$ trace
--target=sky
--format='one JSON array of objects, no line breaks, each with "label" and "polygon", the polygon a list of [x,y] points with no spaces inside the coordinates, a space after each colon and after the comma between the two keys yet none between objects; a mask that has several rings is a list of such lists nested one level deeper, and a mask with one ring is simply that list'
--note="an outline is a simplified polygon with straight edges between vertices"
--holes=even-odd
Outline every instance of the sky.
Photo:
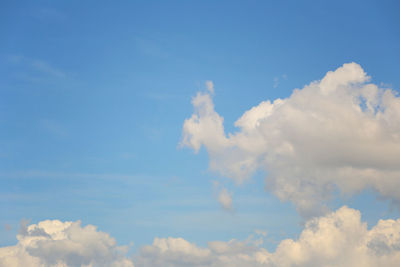
[{"label": "sky", "polygon": [[400,32],[399,3],[395,1],[58,1],[6,1],[0,4],[0,266],[314,266],[396,266],[400,261],[400,97]]}]

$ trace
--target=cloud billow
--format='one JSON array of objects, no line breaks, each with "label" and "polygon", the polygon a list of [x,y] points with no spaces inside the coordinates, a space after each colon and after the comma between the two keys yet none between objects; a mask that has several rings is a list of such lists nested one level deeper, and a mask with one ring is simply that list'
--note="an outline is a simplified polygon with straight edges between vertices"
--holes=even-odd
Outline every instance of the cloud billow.
[{"label": "cloud billow", "polygon": [[95,226],[89,225],[82,227],[80,221],[74,222],[63,222],[56,220],[47,220],[23,228],[17,236],[18,244],[14,246],[0,248],[0,266],[15,267],[23,266],[38,267],[52,266],[57,267],[82,266],[92,266],[133,267],[132,261],[124,256],[127,251],[126,247],[117,246],[115,239],[111,237],[106,233],[98,231]]},{"label": "cloud billow", "polygon": [[223,118],[215,111],[212,96],[209,92],[199,92],[193,99],[194,114],[184,122],[182,144],[197,151],[203,146],[208,150],[210,169],[232,179],[239,184],[250,178],[255,171],[262,170],[268,174],[266,178],[266,188],[282,200],[293,202],[301,214],[307,217],[322,214],[326,209],[324,205],[331,197],[334,190],[339,189],[341,193],[350,195],[370,187],[382,196],[395,201],[400,201],[400,99],[394,90],[381,88],[370,82],[370,78],[357,63],[348,63],[333,71],[329,71],[321,80],[312,82],[301,89],[295,89],[289,98],[264,101],[245,112],[235,123],[238,131],[226,135],[223,124]]},{"label": "cloud billow", "polygon": [[300,267],[325,266],[358,267],[372,267],[376,266],[395,267],[400,261],[400,220],[381,220],[369,230],[367,224],[361,221],[361,212],[344,206],[336,211],[308,221],[297,239],[286,239],[281,241],[273,253],[263,248],[265,234],[250,237],[243,241],[233,239],[229,241],[209,241],[206,247],[201,247],[182,238],[169,237],[165,238],[155,238],[153,244],[141,247],[138,252],[131,258],[126,257],[126,247],[117,246],[115,240],[106,233],[98,231],[94,225],[82,227],[80,222],[43,221],[29,226],[17,236],[19,242],[14,246],[0,248],[0,266],[15,267],[23,266],[36,267],[65,267],[86,266],[96,267],[100,266],[123,267],[154,267],[158,266],[171,267],[185,266],[204,267],[262,267],[283,267],[296,266]]},{"label": "cloud billow", "polygon": [[163,266],[168,267],[182,266],[213,267],[233,267],[238,266],[259,267],[263,266],[270,267],[284,267],[295,266],[302,267],[333,266],[350,267],[397,266],[400,261],[400,220],[380,220],[376,226],[368,230],[367,224],[361,221],[361,212],[344,206],[336,211],[329,213],[325,216],[309,220],[297,240],[285,239],[279,243],[275,252],[270,252],[262,247],[263,238],[240,241],[234,239],[228,242],[218,241],[209,242],[206,248],[200,247],[181,238],[156,238],[152,244],[142,248],[135,262],[136,266],[145,267]]}]

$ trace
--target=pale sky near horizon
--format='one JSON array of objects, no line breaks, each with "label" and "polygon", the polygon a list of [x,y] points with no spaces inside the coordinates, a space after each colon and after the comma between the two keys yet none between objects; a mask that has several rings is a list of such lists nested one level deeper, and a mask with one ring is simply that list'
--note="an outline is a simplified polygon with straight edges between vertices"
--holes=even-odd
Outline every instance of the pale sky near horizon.
[{"label": "pale sky near horizon", "polygon": [[[2,262],[2,248],[17,245],[17,233],[28,233],[21,224],[36,224],[46,220],[81,221],[82,226],[91,225],[113,237],[119,246],[127,245],[135,266],[158,266],[145,257],[155,252],[149,248],[145,255],[143,246],[153,244],[155,238],[181,238],[211,252],[190,248],[202,266],[220,265],[213,253],[222,253],[210,241],[251,240],[258,247],[272,252],[287,238],[297,240],[313,216],[356,216],[358,210],[370,230],[379,220],[399,219],[400,151],[399,125],[400,113],[400,49],[400,4],[396,1],[47,1],[1,1],[0,11],[0,267]],[[198,266],[190,262],[180,262],[160,257],[166,266]],[[70,265],[81,264],[75,257]],[[280,262],[277,255],[271,262]],[[102,266],[99,259],[93,266]],[[255,241],[263,237],[262,245]]]}]

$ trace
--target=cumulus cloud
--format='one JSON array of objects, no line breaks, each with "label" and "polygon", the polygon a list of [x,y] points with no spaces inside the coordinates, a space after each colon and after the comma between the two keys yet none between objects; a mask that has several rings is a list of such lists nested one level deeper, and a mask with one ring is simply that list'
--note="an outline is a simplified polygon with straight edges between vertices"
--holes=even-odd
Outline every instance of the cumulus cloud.
[{"label": "cumulus cloud", "polygon": [[367,224],[361,221],[361,212],[345,206],[322,217],[317,217],[308,221],[297,239],[286,239],[280,242],[273,253],[263,248],[263,239],[267,233],[258,230],[256,236],[251,236],[246,240],[242,241],[234,239],[227,242],[223,241],[210,241],[206,247],[201,247],[182,238],[155,238],[153,244],[142,247],[132,260],[125,257],[126,248],[117,246],[115,240],[106,233],[98,231],[94,225],[82,227],[80,222],[43,221],[23,228],[18,235],[18,245],[0,248],[0,265],[9,267],[18,266],[40,267],[51,266],[63,267],[82,266],[97,266],[132,267],[134,260],[135,266],[144,267],[154,267],[158,266],[171,267],[187,266],[210,267],[231,267],[240,266],[257,267],[264,266],[269,267],[304,266],[371,267],[376,266],[395,267],[400,261],[400,220],[380,220],[375,226],[368,230]]},{"label": "cumulus cloud", "polygon": [[124,256],[127,251],[127,247],[120,247],[116,245],[116,241],[106,233],[98,231],[95,226],[89,225],[82,227],[79,221],[75,222],[63,222],[56,220],[47,220],[25,227],[24,225],[17,236],[18,244],[14,246],[0,248],[0,266],[15,267],[25,266],[34,267],[55,266],[59,267],[76,266],[94,266],[133,267],[133,262]]},{"label": "cumulus cloud", "polygon": [[180,266],[219,266],[217,267],[229,266],[233,267],[238,266],[262,266],[264,255],[266,251],[250,241],[244,241],[232,240],[228,242],[216,241],[209,242],[207,248],[202,248],[181,238],[170,238],[155,238],[153,245],[144,246],[141,250],[135,261],[137,266],[142,267],[165,266],[165,267]]},{"label": "cumulus cloud", "polygon": [[264,170],[267,174],[265,187],[283,201],[292,201],[303,216],[315,216],[327,211],[323,204],[330,199],[333,191],[338,189],[344,194],[350,195],[370,187],[382,196],[396,201],[400,201],[400,99],[395,91],[379,87],[369,82],[370,78],[358,63],[345,64],[334,71],[330,71],[320,80],[314,81],[300,89],[295,89],[289,98],[263,101],[245,112],[234,124],[239,129],[233,133],[224,133],[223,118],[215,111],[211,93],[199,92],[192,100],[194,114],[184,122],[182,144],[198,151],[203,145],[208,151],[210,169],[232,179],[239,184],[248,179],[257,170]]},{"label": "cumulus cloud", "polygon": [[232,240],[228,242],[217,241],[209,242],[207,248],[202,248],[181,238],[156,238],[153,244],[142,248],[137,258],[136,264],[140,267],[167,266],[208,266],[212,267],[237,266],[247,266],[251,267],[262,266],[299,266],[305,266],[309,267],[316,266],[364,267],[375,266],[397,266],[400,261],[400,220],[380,220],[376,226],[369,230],[366,223],[361,222],[361,215],[359,211],[344,206],[335,212],[330,213],[323,217],[315,218],[307,222],[302,232],[297,240],[289,239],[281,241],[274,253],[262,248],[262,239],[251,239],[244,241]]}]

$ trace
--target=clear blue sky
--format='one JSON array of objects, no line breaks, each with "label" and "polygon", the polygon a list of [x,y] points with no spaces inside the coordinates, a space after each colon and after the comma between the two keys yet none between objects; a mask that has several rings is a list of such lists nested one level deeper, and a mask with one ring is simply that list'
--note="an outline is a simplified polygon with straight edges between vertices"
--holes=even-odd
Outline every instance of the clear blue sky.
[{"label": "clear blue sky", "polygon": [[[191,99],[199,90],[203,90],[205,80],[213,80],[215,87],[215,109],[225,118],[225,130],[234,131],[233,123],[246,110],[264,100],[288,97],[294,88],[300,88],[346,62],[358,62],[371,77],[373,83],[386,85],[396,89],[400,88],[400,22],[399,1],[1,1],[0,9],[0,246],[15,244],[20,221],[24,218],[34,223],[45,219],[82,220],[82,224],[93,224],[115,237],[120,244],[135,243],[134,249],[152,242],[154,237],[180,236],[202,245],[211,240],[244,239],[256,229],[267,230],[275,240],[296,236],[300,232],[302,220],[291,203],[282,203],[273,195],[264,191],[263,173],[256,174],[251,181],[239,187],[215,173],[208,171],[208,155],[203,149],[196,156],[191,149],[179,149],[183,123],[192,113]],[[398,217],[398,211],[390,207],[389,201],[377,201],[373,192],[364,192],[349,199],[332,201],[331,206],[338,207],[345,204],[361,210],[366,221],[374,225],[379,218]],[[225,212],[218,203],[211,183],[220,178],[234,194],[234,212]],[[270,241],[265,247],[273,248],[276,243]]]}]

